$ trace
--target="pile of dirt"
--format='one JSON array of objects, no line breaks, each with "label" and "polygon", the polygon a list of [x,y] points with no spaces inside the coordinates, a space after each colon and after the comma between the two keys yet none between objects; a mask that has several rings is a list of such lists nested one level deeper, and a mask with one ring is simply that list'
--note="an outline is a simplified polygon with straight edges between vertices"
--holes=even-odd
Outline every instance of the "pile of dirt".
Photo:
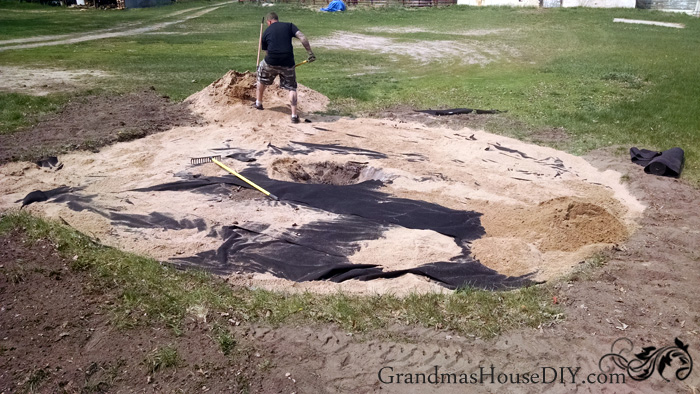
[{"label": "pile of dirt", "polygon": [[[237,104],[251,105],[255,102],[256,90],[256,74],[249,72],[240,72],[231,70],[201,91],[193,94],[184,101],[200,112],[207,114],[220,114],[221,110],[230,111]],[[330,101],[327,97],[298,83],[297,91],[298,97],[298,110],[305,112],[316,112],[325,110]],[[267,87],[264,94],[263,102],[266,109],[273,109],[279,107],[287,107],[289,103],[289,91],[281,88],[276,84]]]},{"label": "pile of dirt", "polygon": [[234,71],[231,71],[210,85],[215,94],[218,92],[228,99],[227,104],[231,104],[238,101],[246,101],[255,100],[255,95],[256,79],[255,75],[248,72],[242,73]]},{"label": "pile of dirt", "polygon": [[472,255],[484,264],[504,274],[515,276],[536,272],[536,279],[545,280],[565,274],[577,263],[616,244],[624,242],[634,230],[635,226],[627,222],[613,199],[598,196],[594,193],[583,198],[566,196],[550,199],[534,205],[518,206],[503,206],[496,212],[487,209],[481,220],[488,235],[473,242],[471,246]]},{"label": "pile of dirt", "polygon": [[90,96],[77,98],[69,102],[62,110],[39,121],[37,125],[9,134],[0,134],[0,164],[16,160],[35,161],[47,156],[55,156],[74,150],[84,150],[97,151],[102,147],[116,142],[136,139],[168,130],[178,126],[194,126],[201,123],[201,119],[190,111],[185,104],[171,102],[168,97],[160,95],[152,88],[143,91],[119,96]]},{"label": "pile of dirt", "polygon": [[562,251],[569,252],[574,251],[586,245],[603,243],[612,244],[624,241],[630,233],[622,222],[604,208],[589,201],[585,201],[571,197],[559,197],[541,203],[533,207],[512,210],[509,214],[484,218],[483,222],[489,234],[495,237],[513,237],[534,243],[541,252],[554,251]]}]

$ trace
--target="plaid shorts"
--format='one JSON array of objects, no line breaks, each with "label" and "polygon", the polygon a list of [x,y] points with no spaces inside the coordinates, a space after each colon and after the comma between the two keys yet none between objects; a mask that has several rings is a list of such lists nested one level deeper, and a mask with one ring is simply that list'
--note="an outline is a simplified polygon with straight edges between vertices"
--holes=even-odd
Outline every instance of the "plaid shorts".
[{"label": "plaid shorts", "polygon": [[296,91],[297,87],[295,67],[287,68],[288,67],[271,66],[266,63],[263,58],[257,70],[257,81],[265,85],[272,85],[276,76],[279,75],[280,79],[280,83],[279,84],[281,88],[292,91]]}]

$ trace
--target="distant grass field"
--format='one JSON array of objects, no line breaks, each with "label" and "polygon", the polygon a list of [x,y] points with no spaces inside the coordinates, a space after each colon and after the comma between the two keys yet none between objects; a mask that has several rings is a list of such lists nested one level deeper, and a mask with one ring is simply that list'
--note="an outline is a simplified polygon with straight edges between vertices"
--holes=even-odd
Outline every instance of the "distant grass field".
[{"label": "distant grass field", "polygon": [[[421,64],[408,57],[394,57],[368,51],[315,48],[319,61],[299,70],[300,82],[330,97],[333,113],[354,114],[403,105],[419,108],[462,107],[502,109],[522,127],[493,122],[492,131],[523,137],[537,128],[562,128],[574,138],[566,148],[575,153],[612,145],[637,146],[658,149],[680,146],[687,151],[686,178],[700,181],[699,151],[700,143],[700,50],[700,20],[688,16],[631,9],[537,9],[454,7],[426,9],[381,8],[377,9],[354,9],[342,14],[317,13],[315,9],[290,4],[262,8],[253,4],[228,3],[219,10],[161,30],[169,34],[153,34],[0,52],[0,65],[100,69],[120,76],[103,82],[97,89],[119,93],[151,85],[178,100],[196,92],[231,69],[252,70],[255,65],[260,18],[271,9],[277,11],[283,20],[295,22],[313,42],[338,30],[400,40],[427,40],[443,46],[445,41],[475,40],[485,47],[503,45],[513,49],[515,55],[483,66],[460,63],[456,59],[433,59]],[[216,4],[211,2],[190,2],[167,7],[121,11],[77,10],[4,1],[0,2],[0,41],[48,34],[62,35],[129,25],[138,26],[182,18],[175,12]],[[615,17],[668,21],[686,24],[686,29],[613,23]],[[29,99],[2,92],[0,100],[8,108]],[[19,124],[17,111],[0,119],[8,131]],[[455,33],[472,30],[490,30],[496,33],[467,37]],[[422,29],[414,33],[401,33],[401,28]],[[297,57],[304,58],[303,49],[299,46]]]}]

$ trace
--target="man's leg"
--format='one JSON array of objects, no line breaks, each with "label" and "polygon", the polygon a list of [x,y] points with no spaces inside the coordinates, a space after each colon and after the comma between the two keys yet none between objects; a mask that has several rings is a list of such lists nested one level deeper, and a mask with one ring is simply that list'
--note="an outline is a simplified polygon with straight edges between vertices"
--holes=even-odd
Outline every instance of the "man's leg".
[{"label": "man's leg", "polygon": [[291,67],[292,68],[281,69],[280,76],[280,87],[289,91],[289,97],[291,110],[292,122],[297,123],[299,122],[297,114],[297,86],[295,68]]},{"label": "man's leg", "polygon": [[267,86],[260,81],[257,82],[256,95],[256,106],[258,106],[262,107],[263,97],[264,92]]},{"label": "man's leg", "polygon": [[263,59],[259,65],[257,71],[256,99],[255,108],[262,110],[263,108],[263,97],[266,86],[272,84],[274,80],[277,75],[271,67],[267,65]]},{"label": "man's leg", "polygon": [[291,116],[296,118],[297,114],[297,98],[298,98],[296,90],[290,90],[289,93],[290,102],[291,110]]}]

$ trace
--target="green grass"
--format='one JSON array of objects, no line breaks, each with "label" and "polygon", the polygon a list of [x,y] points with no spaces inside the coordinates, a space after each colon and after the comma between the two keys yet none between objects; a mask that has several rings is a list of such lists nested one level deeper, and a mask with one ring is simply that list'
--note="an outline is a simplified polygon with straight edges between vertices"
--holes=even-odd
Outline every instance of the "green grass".
[{"label": "green grass", "polygon": [[221,350],[224,355],[229,356],[236,347],[237,343],[232,333],[227,329],[221,326],[216,326],[213,330],[214,338]]},{"label": "green grass", "polygon": [[178,367],[182,362],[182,360],[178,353],[176,348],[170,345],[156,349],[148,355],[144,361],[149,374],[152,374],[161,370]]},{"label": "green grass", "polygon": [[90,31],[111,29],[116,27],[127,26],[140,27],[143,23],[170,21],[180,17],[170,14],[185,9],[199,7],[216,3],[208,1],[198,1],[194,4],[187,0],[180,0],[168,7],[120,10],[112,9],[105,10],[90,8],[77,9],[64,7],[56,7],[44,6],[38,3],[21,2],[14,0],[0,0],[0,9],[3,10],[0,22],[3,28],[0,32],[0,41],[40,36],[52,36],[73,35]]},{"label": "green grass", "polygon": [[67,101],[67,97],[63,95],[42,96],[38,97],[14,93],[0,93],[0,134],[10,133],[21,127],[27,126],[36,122],[40,116],[56,112]]},{"label": "green grass", "polygon": [[[302,294],[284,294],[262,290],[232,287],[219,278],[200,272],[181,272],[150,259],[99,245],[88,237],[58,223],[45,221],[23,213],[9,213],[0,219],[0,233],[16,230],[21,231],[31,240],[49,239],[70,262],[72,269],[86,272],[92,279],[93,288],[116,293],[118,300],[111,308],[112,324],[123,329],[144,325],[158,324],[170,327],[177,333],[186,317],[201,320],[224,313],[239,322],[264,322],[272,325],[295,324],[333,323],[350,332],[365,332],[387,328],[397,323],[409,326],[419,326],[453,330],[460,333],[487,338],[517,327],[537,327],[541,324],[555,322],[561,318],[561,310],[551,304],[551,290],[543,286],[534,286],[512,291],[490,291],[466,289],[449,294],[415,294],[402,298],[390,295],[358,296],[339,293],[330,295]],[[229,354],[237,344],[231,333],[220,327],[213,330],[213,338],[219,345],[224,354]],[[147,364],[155,365],[157,360]]]},{"label": "green grass", "polygon": [[[513,53],[484,66],[463,64],[453,59],[428,59],[424,64],[408,57],[398,57],[367,51],[315,48],[318,62],[298,69],[300,82],[328,96],[332,100],[330,112],[345,115],[366,113],[397,106],[420,108],[471,107],[507,110],[507,114],[492,118],[485,126],[491,131],[524,138],[539,129],[561,127],[572,137],[564,148],[578,154],[600,147],[620,145],[660,149],[680,146],[687,151],[686,178],[700,182],[700,112],[697,99],[700,95],[700,50],[700,20],[688,16],[631,9],[547,9],[458,6],[426,9],[378,8],[354,8],[342,14],[317,13],[315,8],[281,4],[271,8],[235,3],[197,18],[166,27],[163,34],[113,38],[73,44],[1,52],[0,65],[104,70],[115,76],[98,82],[97,90],[118,93],[132,91],[151,85],[178,101],[208,85],[230,69],[253,70],[256,56],[260,17],[272,9],[279,13],[283,21],[294,21],[313,41],[339,31],[386,37],[399,41],[422,40],[449,46],[438,41],[474,41],[486,48],[510,48]],[[79,10],[23,4],[0,1],[0,40],[51,34],[70,34],[133,24],[143,25],[182,18],[171,13],[216,3],[199,1],[165,7],[125,11]],[[30,123],[48,105],[24,105],[22,95],[1,94],[0,130],[6,132]],[[686,29],[613,23],[614,16],[685,23]],[[375,28],[421,28],[425,32],[413,33],[366,31]],[[491,30],[495,33],[465,37],[455,33],[470,30]],[[297,58],[305,56],[302,47],[297,45]],[[56,104],[60,104],[61,99],[45,98]]]}]

